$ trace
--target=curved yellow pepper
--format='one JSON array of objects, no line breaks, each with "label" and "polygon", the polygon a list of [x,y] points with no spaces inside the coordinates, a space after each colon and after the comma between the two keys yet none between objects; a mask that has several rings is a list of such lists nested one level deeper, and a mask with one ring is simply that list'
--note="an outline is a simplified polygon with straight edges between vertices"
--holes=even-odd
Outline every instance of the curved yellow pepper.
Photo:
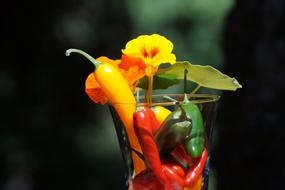
[{"label": "curved yellow pepper", "polygon": [[[126,81],[122,75],[115,67],[108,63],[101,63],[97,61],[92,57],[86,53],[80,50],[74,49],[70,49],[65,53],[68,55],[72,52],[80,53],[90,60],[94,64],[96,68],[95,67],[94,75],[96,79],[102,90],[109,100],[115,109],[124,125],[126,128],[127,133],[131,147],[137,151],[142,152],[141,148],[133,127],[133,115],[135,111],[136,107],[136,102],[132,92]],[[134,167],[136,174],[137,174],[146,169],[144,162],[138,157],[136,153],[132,152]]]}]

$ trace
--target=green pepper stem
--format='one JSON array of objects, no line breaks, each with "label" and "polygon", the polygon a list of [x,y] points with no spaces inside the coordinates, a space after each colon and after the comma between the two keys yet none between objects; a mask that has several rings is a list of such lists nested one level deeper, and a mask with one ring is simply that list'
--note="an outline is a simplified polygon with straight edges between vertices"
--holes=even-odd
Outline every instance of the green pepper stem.
[{"label": "green pepper stem", "polygon": [[189,103],[190,102],[186,93],[185,92],[184,97],[183,103]]},{"label": "green pepper stem", "polygon": [[65,53],[66,56],[70,56],[71,53],[77,53],[84,56],[86,58],[93,63],[96,68],[97,68],[103,63],[99,62],[91,56],[85,52],[81,50],[77,49],[70,48],[72,49],[68,49]]},{"label": "green pepper stem", "polygon": [[[187,115],[186,112],[181,105],[182,104],[177,105],[179,106],[181,110],[181,114],[180,119],[184,121],[185,120],[187,119]],[[185,95],[186,95],[186,94],[185,93]],[[187,100],[188,100],[188,99],[187,98]]]}]

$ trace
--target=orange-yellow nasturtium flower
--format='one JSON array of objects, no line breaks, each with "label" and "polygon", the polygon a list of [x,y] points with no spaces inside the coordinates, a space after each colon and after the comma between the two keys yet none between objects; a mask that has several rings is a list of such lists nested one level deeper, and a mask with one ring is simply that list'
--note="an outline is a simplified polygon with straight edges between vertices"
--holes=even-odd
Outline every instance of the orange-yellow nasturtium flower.
[{"label": "orange-yellow nasturtium flower", "polygon": [[153,34],[151,35],[142,35],[137,38],[132,40],[127,43],[125,49],[122,50],[123,54],[127,55],[131,57],[142,59],[146,65],[146,75],[148,76],[153,75],[156,73],[158,66],[162,63],[169,63],[174,64],[176,60],[176,56],[172,53],[173,47],[173,45],[171,41],[170,41],[166,38],[157,34]]},{"label": "orange-yellow nasturtium flower", "polygon": [[[108,63],[112,65],[117,69],[118,69],[123,76],[126,80],[132,91],[134,91],[136,86],[137,81],[145,75],[145,64],[139,59],[130,57],[126,55],[122,55],[122,60],[114,60],[107,58],[109,57],[102,56],[96,59],[98,61],[104,63]],[[103,105],[107,103],[108,99],[104,93],[96,80],[93,72],[91,73],[90,73],[86,80],[85,85],[85,91],[90,98],[90,99],[96,103],[100,103]]]}]

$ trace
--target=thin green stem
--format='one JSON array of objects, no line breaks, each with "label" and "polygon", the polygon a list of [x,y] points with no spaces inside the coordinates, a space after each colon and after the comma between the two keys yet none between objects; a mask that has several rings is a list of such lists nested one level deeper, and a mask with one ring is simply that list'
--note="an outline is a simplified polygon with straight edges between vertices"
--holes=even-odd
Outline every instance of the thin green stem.
[{"label": "thin green stem", "polygon": [[187,91],[187,75],[188,71],[186,68],[184,71],[184,92],[186,95]]},{"label": "thin green stem", "polygon": [[199,85],[197,85],[194,90],[191,90],[193,91],[189,94],[189,98],[199,90],[201,86]]},{"label": "thin green stem", "polygon": [[77,53],[84,56],[86,58],[93,63],[96,68],[98,68],[102,63],[99,62],[90,55],[83,51],[78,49],[74,49],[70,48],[72,49],[68,49],[65,53],[66,56],[70,56],[71,53]]},{"label": "thin green stem", "polygon": [[169,96],[163,96],[163,98],[173,102],[176,103],[178,103],[178,101],[173,98],[172,98]]},{"label": "thin green stem", "polygon": [[146,88],[144,91],[144,101],[147,102],[148,90]]}]

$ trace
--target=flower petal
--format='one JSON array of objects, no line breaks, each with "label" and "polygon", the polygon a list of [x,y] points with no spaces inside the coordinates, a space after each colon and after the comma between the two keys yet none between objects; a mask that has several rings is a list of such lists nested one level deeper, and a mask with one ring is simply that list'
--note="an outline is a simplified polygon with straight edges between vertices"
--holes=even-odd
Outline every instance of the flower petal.
[{"label": "flower petal", "polygon": [[119,63],[120,65],[121,60],[117,59],[119,60],[114,60],[109,58],[105,56],[102,56],[96,59],[96,60],[103,63],[108,63],[112,65],[116,68],[118,68]]},{"label": "flower petal", "polygon": [[149,68],[151,67],[157,67],[162,63],[169,63],[174,64],[176,60],[176,56],[172,53],[173,47],[173,43],[163,36],[161,36],[157,34],[153,34],[151,35],[142,35],[135,39],[129,41],[126,45],[125,49],[122,50],[123,53],[128,56],[141,59],[145,62],[146,66],[146,73],[148,74],[152,73],[154,69]]},{"label": "flower petal", "polygon": [[138,67],[138,70],[145,70],[146,65],[145,64],[143,60],[144,59],[129,56],[125,54],[122,55],[122,60],[120,64],[119,63],[119,68],[126,70],[127,70],[131,67],[136,66]]},{"label": "flower petal", "polygon": [[144,70],[140,70],[138,66],[134,66],[130,67],[126,72],[125,69],[122,73],[124,77],[127,81],[130,87],[135,84],[135,82],[144,76],[145,74]]},{"label": "flower petal", "polygon": [[154,67],[158,66],[162,63],[167,63],[174,64],[176,62],[176,58],[175,54],[169,53],[171,54],[160,54],[156,56],[153,60],[153,65]]},{"label": "flower petal", "polygon": [[145,45],[145,47],[148,53],[152,54],[152,52],[156,49],[157,49],[157,53],[161,53],[163,54],[167,53],[171,53],[173,49],[173,45],[168,39],[163,36],[161,36],[157,34],[152,34],[154,35],[149,36],[148,40]]},{"label": "flower petal", "polygon": [[85,91],[91,100],[95,102],[95,103],[99,103],[99,102],[103,105],[107,103],[108,101],[107,97],[106,96],[101,89],[95,78],[93,71],[87,78],[85,84]]}]

